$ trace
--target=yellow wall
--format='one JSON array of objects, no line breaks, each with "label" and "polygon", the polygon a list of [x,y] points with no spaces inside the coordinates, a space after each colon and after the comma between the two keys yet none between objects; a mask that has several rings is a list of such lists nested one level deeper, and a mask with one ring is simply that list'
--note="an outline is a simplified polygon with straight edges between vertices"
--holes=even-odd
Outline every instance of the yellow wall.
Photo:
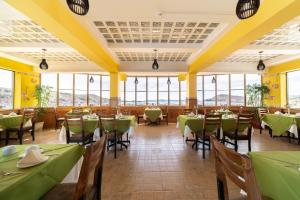
[{"label": "yellow wall", "polygon": [[110,73],[110,96],[111,100],[113,98],[118,98],[120,96],[119,93],[119,86],[120,80],[119,73]]},{"label": "yellow wall", "polygon": [[36,84],[37,86],[40,82],[40,78],[39,74],[35,68],[35,67],[15,61],[5,58],[0,58],[0,68],[14,71],[15,73],[14,88],[14,108],[18,109],[19,108],[36,106],[37,103],[35,97],[34,99],[33,94],[35,90]]},{"label": "yellow wall", "polygon": [[186,77],[187,83],[187,96],[189,99],[193,98],[197,98],[197,77],[196,73],[188,73]]}]

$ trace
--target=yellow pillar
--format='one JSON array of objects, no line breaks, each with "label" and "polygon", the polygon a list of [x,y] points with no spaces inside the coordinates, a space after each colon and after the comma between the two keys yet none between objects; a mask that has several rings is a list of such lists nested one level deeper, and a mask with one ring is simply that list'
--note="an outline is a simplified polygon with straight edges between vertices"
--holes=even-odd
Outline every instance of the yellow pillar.
[{"label": "yellow pillar", "polygon": [[195,108],[193,107],[197,105],[197,74],[195,73],[191,73],[191,72],[187,74],[187,107],[190,108]]},{"label": "yellow pillar", "polygon": [[119,73],[113,72],[115,73],[110,73],[110,105],[113,106],[117,106],[119,103],[119,96],[120,98],[119,90],[120,80]]},{"label": "yellow pillar", "polygon": [[20,109],[21,107],[21,74],[16,72],[15,71],[14,82],[14,108],[16,109]]}]

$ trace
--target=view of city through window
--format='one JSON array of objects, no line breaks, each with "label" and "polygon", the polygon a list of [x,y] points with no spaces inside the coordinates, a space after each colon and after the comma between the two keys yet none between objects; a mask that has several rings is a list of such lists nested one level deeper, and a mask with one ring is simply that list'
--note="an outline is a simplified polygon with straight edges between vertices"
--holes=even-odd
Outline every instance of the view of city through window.
[{"label": "view of city through window", "polygon": [[14,79],[14,72],[7,70],[0,69],[0,109],[12,109],[13,107],[13,102],[14,98],[13,97]]},{"label": "view of city through window", "polygon": [[295,71],[291,72],[288,72],[287,75],[287,93],[288,105],[293,108],[299,108],[300,106],[300,92],[299,88],[300,82],[300,71]]}]

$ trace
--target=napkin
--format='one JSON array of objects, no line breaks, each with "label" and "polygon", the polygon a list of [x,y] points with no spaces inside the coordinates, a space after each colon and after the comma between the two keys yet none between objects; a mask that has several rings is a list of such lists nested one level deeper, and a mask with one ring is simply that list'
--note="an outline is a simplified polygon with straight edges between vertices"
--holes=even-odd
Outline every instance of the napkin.
[{"label": "napkin", "polygon": [[17,167],[20,168],[24,168],[37,165],[38,164],[42,163],[48,160],[48,157],[43,155],[40,151],[36,150],[29,150],[22,159],[17,162]]},{"label": "napkin", "polygon": [[192,117],[196,115],[192,112],[187,115],[190,117]]},{"label": "napkin", "polygon": [[18,115],[14,112],[12,112],[8,115],[11,116],[15,116]]},{"label": "napkin", "polygon": [[280,115],[283,114],[279,111],[277,111],[273,114],[277,114]]}]

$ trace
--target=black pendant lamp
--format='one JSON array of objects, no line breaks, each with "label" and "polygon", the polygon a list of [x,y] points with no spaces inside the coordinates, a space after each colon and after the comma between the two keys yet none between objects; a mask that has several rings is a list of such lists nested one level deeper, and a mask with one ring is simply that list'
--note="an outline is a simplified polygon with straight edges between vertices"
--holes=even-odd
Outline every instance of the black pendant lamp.
[{"label": "black pendant lamp", "polygon": [[215,76],[213,76],[212,81],[211,80],[212,84],[213,84],[217,83],[216,82]]},{"label": "black pendant lamp", "polygon": [[87,0],[67,0],[67,3],[70,10],[76,14],[81,15],[86,15],[88,13],[89,9],[89,1]]},{"label": "black pendant lamp", "polygon": [[260,56],[260,59],[257,66],[257,70],[259,71],[263,71],[266,67],[264,63],[263,64],[262,55],[263,51],[261,51],[259,52]]},{"label": "black pendant lamp", "polygon": [[238,18],[242,20],[245,19],[249,18],[256,14],[259,8],[260,4],[260,0],[239,0],[236,9],[236,14]]},{"label": "black pendant lamp", "polygon": [[42,49],[43,51],[43,57],[40,64],[39,65],[39,66],[41,70],[47,70],[48,69],[48,65],[46,61],[45,56],[46,49]]},{"label": "black pendant lamp", "polygon": [[137,85],[138,84],[138,80],[136,76],[134,83]]},{"label": "black pendant lamp", "polygon": [[155,58],[153,63],[152,66],[153,71],[154,70],[158,70],[159,69],[159,65],[157,59],[157,49],[154,49],[155,54]]},{"label": "black pendant lamp", "polygon": [[171,83],[170,78],[168,76],[167,84],[170,85]]},{"label": "black pendant lamp", "polygon": [[93,76],[90,76],[89,82],[91,83],[95,83],[94,82]]}]

